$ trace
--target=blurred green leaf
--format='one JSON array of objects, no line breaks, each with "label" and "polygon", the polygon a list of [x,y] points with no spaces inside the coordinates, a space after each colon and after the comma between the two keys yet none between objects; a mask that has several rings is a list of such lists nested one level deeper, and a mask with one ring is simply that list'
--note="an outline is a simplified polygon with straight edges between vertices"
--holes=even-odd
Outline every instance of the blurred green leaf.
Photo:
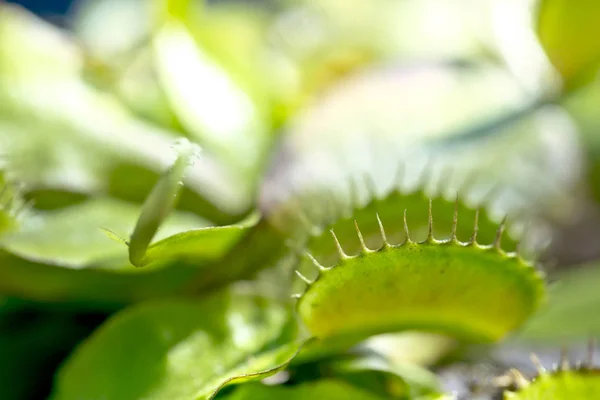
[{"label": "blurred green leaf", "polygon": [[320,367],[324,375],[346,380],[354,386],[360,386],[386,398],[396,398],[407,399],[431,397],[436,398],[440,391],[440,385],[434,373],[416,365],[395,363],[384,357],[377,354],[368,354],[340,358],[324,362]]},{"label": "blurred green leaf", "polygon": [[[48,307],[58,306],[84,310],[113,310],[134,302],[180,294],[190,279],[198,274],[198,266],[176,262],[161,263],[160,268],[136,269],[132,266],[123,267],[128,264],[125,255],[122,262],[118,262],[109,270],[109,266],[105,264],[106,269],[89,268],[75,269],[28,260],[0,249],[0,293],[45,303]],[[202,264],[203,269],[208,265]]]},{"label": "blurred green leaf", "polygon": [[211,399],[223,386],[264,378],[281,370],[298,351],[295,323],[288,307],[260,297],[224,292],[202,300],[174,300],[141,304],[123,311],[112,318],[76,350],[58,374],[53,399],[62,400],[87,398],[134,399]]},{"label": "blurred green leaf", "polygon": [[161,0],[157,3],[163,3],[164,8],[164,12],[167,16],[171,16],[180,17],[185,16],[188,12],[189,8],[192,4],[196,6],[201,5],[205,2],[203,1],[181,0]]},{"label": "blurred green leaf", "polygon": [[153,40],[159,77],[176,114],[193,139],[223,159],[238,176],[247,178],[235,183],[247,191],[252,190],[259,164],[262,160],[267,142],[267,126],[250,96],[241,89],[228,73],[215,62],[196,42],[183,23],[174,19],[165,23],[156,34]]},{"label": "blurred green leaf", "polygon": [[[284,235],[276,229],[267,221],[263,219],[254,224],[254,216],[250,216],[242,225],[252,224],[240,234],[241,238],[234,245],[213,267],[205,270],[189,281],[187,287],[190,293],[199,293],[235,280],[251,278],[260,270],[273,267],[279,267],[279,262],[293,256],[293,251],[289,246]],[[173,237],[173,245],[181,237],[182,243],[186,243],[188,238],[193,239],[195,233],[190,231],[190,236],[184,234]],[[217,236],[219,228],[211,228]],[[158,242],[155,247],[160,248],[162,242]],[[288,267],[296,265],[293,261]],[[287,285],[283,281],[279,285]],[[288,288],[284,286],[286,290],[290,293]],[[149,253],[153,253],[151,247]]]},{"label": "blurred green leaf", "polygon": [[[82,60],[77,47],[57,29],[14,6],[2,5],[0,9],[0,94],[0,150],[8,153],[11,164],[11,173],[30,190],[56,190],[87,194],[106,193],[129,200],[142,201],[154,183],[157,175],[171,165],[173,156],[170,146],[177,133],[157,127],[136,118],[112,96],[94,89],[82,80]],[[188,173],[180,207],[209,215],[220,222],[230,222],[246,211],[251,200],[248,193],[243,191],[225,164],[206,151],[203,156]],[[58,60],[53,60],[53,54],[67,53]],[[56,37],[55,43],[46,43]],[[33,35],[28,30],[41,33]]]},{"label": "blurred green leaf", "polygon": [[549,58],[564,78],[566,87],[571,88],[594,78],[600,64],[600,46],[597,39],[600,35],[600,26],[597,22],[600,18],[600,2],[592,0],[571,1],[567,0],[541,0],[539,5],[537,27],[539,38]]},{"label": "blurred green leaf", "polygon": [[87,56],[97,61],[111,65],[124,63],[129,60],[130,55],[136,52],[147,40],[153,24],[152,16],[155,11],[157,1],[127,0],[97,0],[93,1],[78,1],[72,9],[71,29],[85,50]]},{"label": "blurred green leaf", "polygon": [[596,81],[579,90],[566,98],[564,105],[572,117],[578,125],[583,148],[586,154],[586,160],[588,164],[587,179],[597,203],[600,201],[600,119],[598,116],[598,110],[600,107],[600,81]]},{"label": "blurred green leaf", "polygon": [[[127,247],[109,239],[100,228],[109,228],[119,236],[128,237],[139,214],[140,206],[108,198],[96,198],[80,204],[58,210],[41,212],[37,213],[24,220],[21,229],[6,235],[0,239],[1,246],[7,251],[29,260],[77,269],[92,265],[102,266],[102,262],[126,257]],[[174,213],[167,221],[164,227],[160,230],[159,239],[190,229],[210,226],[208,221],[188,213]],[[127,266],[128,262],[123,262],[123,267]],[[217,249],[212,249],[213,252],[218,253]]]},{"label": "blurred green leaf", "polygon": [[530,340],[559,342],[566,340],[585,340],[591,337],[600,337],[600,320],[598,316],[600,308],[600,267],[597,263],[560,274],[551,288],[548,304],[544,307],[526,324],[521,332],[516,336],[514,340]]},{"label": "blurred green leaf", "polygon": [[253,99],[260,114],[268,115],[267,107],[268,97],[277,97],[271,91],[283,91],[290,90],[289,86],[284,84],[275,84],[273,75],[264,72],[271,69],[277,71],[276,63],[277,59],[267,51],[267,37],[272,19],[272,10],[257,7],[252,4],[237,2],[221,2],[209,4],[205,7],[199,20],[187,23],[187,28],[200,47],[204,51],[228,72],[241,89]]},{"label": "blurred green leaf", "polygon": [[144,263],[152,263],[143,269],[136,269],[128,262],[126,246],[109,238],[100,228],[109,227],[118,237],[128,237],[139,213],[139,206],[112,199],[95,199],[60,210],[40,212],[25,219],[20,230],[5,235],[0,241],[0,292],[49,303],[64,302],[81,305],[85,308],[112,307],[155,297],[162,297],[179,293],[185,290],[192,278],[204,282],[203,288],[214,287],[237,278],[240,272],[230,273],[225,264],[214,271],[214,266],[240,242],[255,223],[255,219],[249,219],[242,224],[207,228],[208,222],[187,213],[173,213],[157,233],[158,241],[150,247]]},{"label": "blurred green leaf", "polygon": [[[0,75],[10,75],[15,79],[44,80],[48,78],[59,79],[68,79],[77,74],[81,66],[79,50],[66,34],[48,24],[43,22],[16,5],[12,4],[1,4],[0,9]],[[0,78],[0,88],[5,83]]]},{"label": "blurred green leaf", "polygon": [[138,115],[159,125],[177,130],[181,128],[168,103],[164,91],[159,84],[150,43],[150,37],[155,20],[156,2],[137,0],[98,0],[77,2],[71,16],[71,30],[85,51],[83,76],[99,88],[112,92],[129,108]]},{"label": "blurred green leaf", "polygon": [[382,400],[387,398],[378,395],[344,382],[332,379],[325,379],[319,381],[301,384],[294,386],[271,386],[255,383],[247,384],[240,387],[232,394],[228,396],[223,396],[223,400],[271,400],[275,399],[298,400],[314,399],[340,400]]}]

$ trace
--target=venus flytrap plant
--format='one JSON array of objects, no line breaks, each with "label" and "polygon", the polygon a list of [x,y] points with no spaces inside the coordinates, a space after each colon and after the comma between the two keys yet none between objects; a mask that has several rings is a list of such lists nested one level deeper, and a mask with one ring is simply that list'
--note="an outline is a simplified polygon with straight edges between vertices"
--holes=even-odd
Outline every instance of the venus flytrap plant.
[{"label": "venus flytrap plant", "polygon": [[[153,363],[168,358],[179,347],[193,347],[192,355],[215,351],[215,357],[234,360],[222,369],[213,364],[209,376],[198,370],[194,382],[181,383],[177,364],[169,364],[160,385],[148,387],[150,381],[132,364],[136,360],[122,360],[118,354],[107,354],[105,349],[112,343],[119,349],[130,320],[145,312],[143,305],[121,314],[80,349],[64,367],[57,384],[56,399],[67,399],[82,396],[119,396],[133,399],[148,391],[150,398],[173,396],[180,398],[212,399],[223,386],[251,379],[261,379],[284,368],[294,358],[300,346],[311,334],[314,342],[328,343],[341,342],[348,346],[376,334],[409,330],[433,331],[468,341],[497,341],[518,327],[538,306],[544,297],[544,280],[536,268],[521,257],[515,240],[507,239],[514,252],[503,251],[502,242],[506,220],[495,226],[485,210],[498,193],[492,189],[482,200],[482,211],[475,210],[459,195],[449,202],[442,194],[447,192],[446,181],[439,177],[434,199],[426,197],[431,182],[427,174],[417,180],[417,189],[413,192],[390,190],[387,195],[379,195],[376,188],[368,188],[365,199],[357,200],[358,194],[354,191],[346,208],[335,210],[338,197],[313,199],[320,212],[299,218],[308,223],[312,234],[300,239],[293,247],[308,250],[306,258],[319,273],[316,279],[297,274],[308,285],[297,304],[298,314],[308,329],[309,336],[294,330],[279,346],[255,347],[248,353],[236,348],[230,356],[203,343],[200,347],[186,343],[188,335],[212,335],[218,326],[199,324],[185,335],[162,345],[162,339],[153,344],[127,342],[128,352],[141,353],[153,347]],[[186,146],[172,168],[162,177],[146,201],[130,242],[130,259],[134,265],[145,265],[152,250],[151,239],[173,204],[190,152]],[[163,240],[154,262],[189,254],[195,246],[193,229]],[[78,372],[101,362],[99,357],[106,357],[108,375],[90,380],[83,386],[75,376]],[[242,271],[222,263],[217,271],[198,274],[199,280],[212,279],[215,274],[229,275],[233,280]],[[169,304],[154,323],[168,330],[175,329],[183,322],[168,315]],[[190,299],[190,305],[213,308],[211,299],[229,295],[228,290],[203,299]],[[346,241],[350,231],[359,254],[349,252]],[[416,240],[409,223],[426,234],[423,241]],[[318,257],[330,258],[332,248],[338,260],[326,266]],[[267,321],[258,315],[252,329],[261,329]],[[288,319],[295,320],[288,303],[275,304],[289,310]],[[236,341],[236,327],[224,336]],[[323,235],[332,235],[328,246],[323,244]],[[441,210],[438,227],[434,202]],[[317,215],[319,225],[311,226],[310,218]],[[488,244],[480,245],[481,237],[492,237]],[[116,376],[128,382],[140,380],[136,385],[123,384]],[[404,241],[392,242],[390,238],[404,235]],[[368,247],[367,240],[371,243],[379,241],[380,247]],[[406,205],[403,216],[393,213]],[[444,230],[450,234],[446,238],[435,233]],[[371,221],[367,229],[360,227],[366,219]],[[333,353],[320,355],[325,358],[345,349],[339,349]],[[414,223],[410,222],[411,210],[414,210]],[[350,227],[343,224],[349,220],[354,222]],[[335,232],[344,233],[344,241]],[[229,315],[217,312],[221,318]],[[249,361],[239,359],[240,354]]]},{"label": "venus flytrap plant", "polygon": [[[386,230],[377,215],[383,245],[377,249],[368,248],[358,224],[354,223],[361,250],[357,255],[347,255],[334,230],[330,231],[340,259],[335,265],[324,267],[308,252],[307,256],[319,271],[318,277],[311,281],[298,271],[298,275],[307,285],[305,292],[299,296],[298,311],[313,334],[322,339],[348,335],[362,338],[381,333],[405,330],[430,330],[472,340],[496,341],[514,329],[535,311],[544,296],[544,282],[537,270],[517,253],[506,253],[500,245],[505,225],[499,225],[493,244],[482,245],[477,242],[478,222],[475,218],[472,237],[467,243],[457,240],[458,204],[455,209],[451,237],[440,240],[433,236],[433,216],[429,200],[428,233],[426,239],[417,243],[411,239],[405,210],[403,224],[406,240],[395,245],[388,242]],[[497,298],[506,299],[501,305]]]},{"label": "venus flytrap plant", "polygon": [[[448,400],[458,398],[444,391],[436,372],[376,352],[364,340],[383,333],[435,333],[466,347],[471,343],[490,345],[516,333],[531,316],[544,327],[553,325],[553,314],[534,314],[554,292],[548,290],[539,257],[555,223],[569,220],[577,210],[581,172],[577,135],[565,111],[533,96],[502,67],[488,62],[442,63],[367,70],[342,83],[285,127],[279,148],[260,188],[253,187],[274,125],[306,99],[275,98],[281,89],[266,89],[268,79],[278,83],[283,78],[264,73],[260,61],[254,66],[227,66],[227,61],[245,59],[229,52],[245,34],[236,31],[221,48],[215,36],[212,51],[201,48],[203,29],[194,30],[187,0],[152,4],[164,12],[154,30],[146,27],[144,48],[154,53],[142,62],[160,75],[150,80],[168,98],[166,114],[181,118],[181,132],[199,141],[205,151],[196,167],[197,146],[182,138],[174,147],[176,156],[170,165],[164,153],[173,132],[150,128],[131,116],[113,119],[114,107],[81,79],[79,63],[56,64],[57,72],[41,70],[34,63],[22,70],[0,60],[0,95],[15,93],[0,111],[2,115],[20,111],[10,127],[49,103],[43,82],[56,72],[84,107],[76,118],[55,105],[59,126],[75,123],[73,138],[88,144],[110,142],[97,162],[96,186],[83,187],[81,199],[55,210],[33,210],[21,224],[14,224],[22,201],[10,184],[0,191],[0,294],[16,295],[65,307],[112,309],[123,307],[73,352],[56,375],[52,400],[99,399],[250,400],[275,399]],[[591,362],[573,368],[563,361],[559,369],[527,381],[520,372],[512,372],[511,386],[499,388],[507,400],[598,398],[598,372]],[[556,36],[551,22],[562,15],[563,0],[543,0],[539,34],[569,91],[584,82],[597,63],[594,46],[579,47],[572,64],[566,65],[564,37]],[[130,150],[147,171],[164,172],[151,184],[116,190],[112,181],[121,169],[107,171]],[[282,30],[256,23],[252,44],[282,56],[278,38],[267,45],[256,39]],[[204,92],[198,75],[186,75],[190,66],[222,81]],[[122,149],[118,135],[104,136],[104,131],[125,132],[135,131]],[[191,197],[183,182],[197,189],[208,181],[206,196]],[[305,94],[307,71],[298,71],[296,92]],[[221,226],[188,212],[208,209]],[[34,100],[11,89],[11,73]],[[227,12],[207,2],[205,18]],[[53,55],[33,49],[26,58],[45,59]],[[9,21],[23,16],[12,8],[0,16]],[[195,58],[196,64],[178,64],[172,55]],[[0,54],[10,53],[14,45],[0,39]],[[232,121],[219,121],[218,114],[231,107]],[[360,57],[341,66],[349,70],[366,61]],[[20,24],[4,24],[0,31],[15,33]],[[579,321],[577,332],[587,334],[591,323]],[[118,245],[96,234],[102,226]],[[316,60],[315,71],[330,69],[323,60]],[[279,19],[265,11],[264,25]],[[224,30],[216,21],[209,34]],[[195,207],[200,200],[210,203],[210,207]],[[79,60],[78,48],[73,46],[73,60]],[[26,179],[22,165],[14,170]],[[208,106],[198,111],[198,98]],[[55,104],[69,99],[61,94]],[[219,104],[219,93],[229,100]],[[451,356],[462,361],[462,352]],[[248,196],[258,190],[257,200]]]},{"label": "venus flytrap plant", "polygon": [[[464,226],[458,216],[460,200],[458,196],[452,204],[451,235],[447,240],[438,240],[434,236],[432,200],[425,200],[427,236],[423,242],[414,242],[410,237],[406,210],[402,225],[406,240],[400,245],[391,245],[379,215],[374,214],[383,245],[377,250],[368,249],[358,223],[354,224],[361,251],[359,255],[349,257],[332,229],[333,242],[340,261],[333,268],[323,267],[309,252],[307,256],[319,270],[319,277],[313,282],[298,273],[309,285],[298,301],[298,312],[312,335],[319,339],[339,340],[350,344],[375,334],[410,329],[432,330],[470,340],[497,340],[513,329],[536,308],[543,295],[543,281],[535,269],[515,253],[505,253],[500,246],[505,227],[503,222],[497,229],[493,243],[484,247],[477,243],[479,211],[475,211],[475,219],[470,223],[472,231],[470,242],[460,242],[457,237],[459,228]],[[231,365],[229,372],[217,371],[218,379],[187,386],[184,391],[174,393],[168,381],[152,390],[157,399],[175,393],[186,398],[211,399],[224,385],[251,379],[261,379],[284,368],[292,359],[307,337],[293,329],[285,342],[263,356],[258,348],[253,351],[252,359],[264,361]],[[111,330],[99,331],[91,342],[85,345],[63,369],[63,378],[57,387],[57,399],[68,399],[82,394],[91,395],[129,396],[117,379],[94,380],[85,385],[70,386],[75,372],[98,362],[99,353],[105,358],[107,341],[121,340],[129,320],[138,314],[135,308],[129,313],[120,314],[122,323],[113,322]],[[171,208],[191,152],[189,147],[184,147],[173,165],[159,181],[145,203],[130,243],[130,249],[139,239],[132,261],[140,265],[152,248],[148,246],[152,236]],[[122,376],[124,369],[132,374],[127,380],[137,379],[139,372],[127,362],[115,359],[115,354],[107,359],[115,365],[107,369]],[[166,238],[162,249],[172,256],[177,254],[176,239]],[[177,326],[182,322],[165,317],[157,323],[161,326]],[[510,299],[510,306],[499,307],[496,301],[499,297]],[[131,352],[143,351],[144,343],[128,345]],[[191,304],[211,304],[211,298],[190,300]],[[214,328],[209,325],[194,328],[208,335]],[[412,197],[413,205],[425,199],[419,194]],[[391,199],[404,200],[397,192],[392,192]],[[148,382],[144,379],[139,388],[145,388]],[[260,319],[255,328],[259,328],[265,323]],[[176,376],[177,369],[166,373]],[[175,236],[189,235],[190,230]],[[171,346],[184,345],[176,341]],[[197,351],[207,351],[203,346]]]},{"label": "venus flytrap plant", "polygon": [[531,359],[535,366],[537,373],[533,379],[527,379],[518,369],[513,369],[505,376],[511,383],[512,389],[507,389],[504,393],[504,400],[540,400],[545,399],[552,400],[575,399],[593,399],[600,396],[600,370],[595,366],[593,358],[594,348],[591,341],[586,361],[571,364],[567,357],[566,351],[562,351],[560,361],[549,371],[543,367],[535,354],[531,354]]}]

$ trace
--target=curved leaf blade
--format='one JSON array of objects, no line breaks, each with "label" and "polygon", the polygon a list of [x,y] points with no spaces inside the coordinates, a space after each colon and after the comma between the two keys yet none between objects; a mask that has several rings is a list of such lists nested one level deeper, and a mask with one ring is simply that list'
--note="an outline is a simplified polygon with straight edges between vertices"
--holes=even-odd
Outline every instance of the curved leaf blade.
[{"label": "curved leaf blade", "polygon": [[182,259],[193,261],[212,255],[215,259],[223,253],[220,250],[224,247],[230,247],[241,238],[243,234],[256,225],[259,219],[258,214],[254,214],[238,224],[225,226],[194,229],[183,232],[170,236],[151,245],[144,256],[139,262],[138,266],[143,266],[152,262],[177,259]]},{"label": "curved leaf blade", "polygon": [[263,378],[280,370],[294,357],[300,346],[296,339],[296,326],[288,307],[260,297],[223,292],[203,300],[173,300],[145,303],[118,313],[77,349],[58,374],[52,399],[61,400],[88,398],[135,399],[211,399],[225,385]]},{"label": "curved leaf blade", "polygon": [[151,241],[161,224],[166,218],[175,206],[183,184],[183,179],[186,168],[190,164],[198,149],[186,139],[182,138],[176,144],[178,154],[176,159],[172,166],[163,174],[146,199],[142,207],[142,210],[131,237],[129,248],[129,258],[131,263],[136,266],[140,266],[142,260]]}]

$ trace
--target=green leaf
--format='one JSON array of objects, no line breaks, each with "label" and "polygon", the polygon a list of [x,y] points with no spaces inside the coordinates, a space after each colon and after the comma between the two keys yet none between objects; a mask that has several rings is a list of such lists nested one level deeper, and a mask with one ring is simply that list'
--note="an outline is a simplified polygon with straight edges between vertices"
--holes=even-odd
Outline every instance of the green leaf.
[{"label": "green leaf", "polygon": [[[273,11],[245,3],[214,3],[204,8],[201,18],[187,23],[187,27],[201,48],[205,52],[227,71],[244,92],[251,96],[261,114],[268,114],[269,101],[276,101],[274,91],[289,91],[291,88],[275,84],[274,79],[281,79],[277,73],[282,66],[276,66],[277,62],[265,62],[265,59],[256,55],[264,53],[268,35]],[[272,69],[276,71],[272,74],[265,72]]]},{"label": "green leaf", "polygon": [[80,55],[79,50],[66,34],[49,24],[44,23],[17,5],[3,4],[0,7],[0,75],[10,75],[18,79],[43,80],[48,78],[61,79],[70,78],[79,72],[80,64]]},{"label": "green leaf", "polygon": [[550,60],[562,75],[568,89],[581,84],[594,78],[600,64],[600,47],[596,39],[600,36],[600,27],[597,22],[600,17],[600,2],[593,0],[583,0],[575,2],[564,0],[541,0],[539,5],[537,27],[539,38]]},{"label": "green leaf", "polygon": [[298,351],[300,345],[295,341],[296,327],[288,307],[260,297],[223,292],[202,300],[175,300],[145,303],[125,310],[112,318],[79,347],[58,373],[52,400],[63,400],[89,398],[104,398],[125,400],[144,399],[202,400],[212,398],[224,386],[263,378],[273,374],[285,367]]},{"label": "green leaf", "polygon": [[515,340],[544,340],[559,343],[565,340],[585,340],[591,337],[600,337],[600,319],[591,317],[597,315],[600,304],[600,265],[592,264],[562,274],[556,277],[557,281],[553,285],[549,292],[549,301],[547,305],[541,308],[525,326]]},{"label": "green leaf", "polygon": [[[256,225],[248,228],[241,233],[241,237],[224,257],[214,264],[210,269],[196,275],[187,285],[188,291],[192,293],[201,293],[208,289],[221,286],[234,280],[253,277],[259,270],[272,267],[278,267],[278,263],[290,256],[291,251],[284,235],[262,218]],[[253,218],[251,215],[247,221],[251,223]],[[160,247],[160,241],[155,246]],[[217,232],[219,228],[212,228]],[[182,238],[187,235],[181,235]]]},{"label": "green leaf", "polygon": [[265,153],[268,136],[268,132],[258,108],[249,95],[239,87],[230,75],[199,47],[183,23],[175,18],[168,21],[162,26],[153,39],[158,74],[173,109],[192,138],[227,164],[232,174],[240,178],[234,183],[245,193],[249,193],[253,188],[257,175],[257,168],[260,164]]},{"label": "green leaf", "polygon": [[[126,237],[132,231],[140,208],[137,205],[109,198],[97,198],[73,206],[51,211],[41,211],[24,220],[21,229],[7,235],[0,239],[0,243],[5,250],[29,260],[77,269],[93,265],[98,265],[116,259],[123,259],[128,248],[108,238],[101,228],[109,228],[119,236]],[[210,225],[208,221],[188,213],[174,213],[168,220],[158,235],[161,239],[180,232]]]},{"label": "green leaf", "polygon": [[[50,303],[63,302],[89,307],[112,307],[150,298],[182,293],[194,278],[204,283],[203,288],[212,288],[236,278],[224,265],[215,270],[215,264],[231,251],[247,234],[254,222],[250,219],[239,225],[198,228],[208,222],[187,213],[173,213],[159,231],[158,238],[165,238],[150,246],[144,262],[151,263],[146,268],[138,269],[131,266],[127,258],[127,246],[109,238],[100,228],[108,226],[120,237],[126,237],[133,228],[140,207],[112,199],[96,199],[60,210],[41,212],[23,220],[22,229],[6,235],[0,240],[0,292],[17,296]],[[218,276],[218,285],[214,280]]]},{"label": "green leaf", "polygon": [[193,158],[198,157],[195,153],[199,150],[186,139],[180,139],[176,144],[178,153],[177,158],[173,164],[163,175],[159,180],[150,193],[143,204],[140,216],[133,231],[129,245],[129,256],[130,262],[134,265],[139,266],[145,256],[147,248],[159,227],[175,206],[183,183],[184,172],[189,165],[194,162]]},{"label": "green leaf", "polygon": [[[172,296],[182,293],[189,280],[198,274],[198,266],[173,262],[163,264],[160,268],[135,269],[129,265],[125,257],[111,269],[99,269],[93,268],[75,269],[28,260],[0,249],[0,293],[45,303],[48,307],[57,306],[88,310],[114,310],[130,303],[156,298]],[[202,269],[210,264],[202,264]]]},{"label": "green leaf", "polygon": [[[131,62],[131,58],[140,47],[148,38],[156,11],[156,2],[144,2],[136,0],[101,0],[97,1],[81,3],[72,10],[70,30],[86,50],[86,55],[93,60],[93,65],[85,65],[87,70],[99,67],[96,63],[101,62],[102,72],[106,73],[104,68],[117,66]],[[96,75],[103,75],[99,70]],[[110,18],[105,17],[110,13]]]},{"label": "green leaf", "polygon": [[[87,195],[105,193],[131,201],[143,201],[159,174],[171,165],[173,156],[170,148],[174,138],[181,134],[155,126],[135,117],[112,96],[87,84],[81,77],[82,58],[79,49],[55,27],[14,6],[0,5],[0,14],[0,137],[0,151],[7,154],[15,177],[31,191],[55,191]],[[213,215],[218,222],[229,223],[249,208],[250,198],[243,194],[225,165],[213,155],[206,153],[186,175],[186,188],[182,194],[180,208]]]},{"label": "green leaf", "polygon": [[160,0],[158,3],[164,7],[163,13],[167,15],[162,15],[162,17],[168,18],[169,16],[182,17],[186,15],[191,4],[198,5],[204,3],[201,1],[192,2],[191,0]]},{"label": "green leaf", "polygon": [[600,134],[600,119],[597,112],[600,106],[600,81],[588,84],[585,88],[581,88],[571,95],[566,98],[563,104],[578,126],[587,164],[587,184],[591,189],[596,203],[600,203]]},{"label": "green leaf", "polygon": [[[205,228],[188,230],[168,237],[151,245],[144,257],[140,262],[141,266],[157,261],[173,259],[186,260],[190,262],[197,262],[202,259],[207,257],[217,259],[222,253],[221,249],[231,247],[232,243],[235,239],[240,237],[248,230],[256,225],[259,219],[258,214],[253,214],[245,220],[235,225]],[[242,256],[249,256],[246,253]],[[238,254],[237,257],[243,257]]]},{"label": "green leaf", "polygon": [[269,386],[255,383],[244,385],[239,388],[232,394],[223,398],[225,400],[271,400],[275,399],[298,400],[314,399],[341,400],[382,400],[386,398],[377,395],[368,391],[338,380],[330,379],[325,379],[315,382],[305,383],[295,386]]}]

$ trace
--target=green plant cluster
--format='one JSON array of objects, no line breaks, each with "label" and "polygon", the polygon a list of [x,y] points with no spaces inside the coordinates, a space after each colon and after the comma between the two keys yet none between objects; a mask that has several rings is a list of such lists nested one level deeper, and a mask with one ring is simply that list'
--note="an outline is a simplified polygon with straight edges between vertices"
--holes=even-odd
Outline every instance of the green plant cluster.
[{"label": "green plant cluster", "polygon": [[[68,31],[46,22],[15,5],[0,3],[0,399],[12,400],[34,398],[132,400],[390,399],[427,400],[503,398],[507,400],[600,398],[600,373],[593,361],[593,346],[582,364],[563,358],[549,373],[534,356],[535,370],[523,364],[523,353],[537,351],[544,357],[564,344],[576,349],[600,333],[600,267],[580,261],[600,258],[596,246],[600,231],[587,228],[600,213],[597,201],[600,125],[597,76],[600,69],[600,4],[593,0],[485,1],[480,2],[321,0],[284,1],[101,0],[76,3]],[[459,365],[492,365],[493,371],[447,378]]]}]

